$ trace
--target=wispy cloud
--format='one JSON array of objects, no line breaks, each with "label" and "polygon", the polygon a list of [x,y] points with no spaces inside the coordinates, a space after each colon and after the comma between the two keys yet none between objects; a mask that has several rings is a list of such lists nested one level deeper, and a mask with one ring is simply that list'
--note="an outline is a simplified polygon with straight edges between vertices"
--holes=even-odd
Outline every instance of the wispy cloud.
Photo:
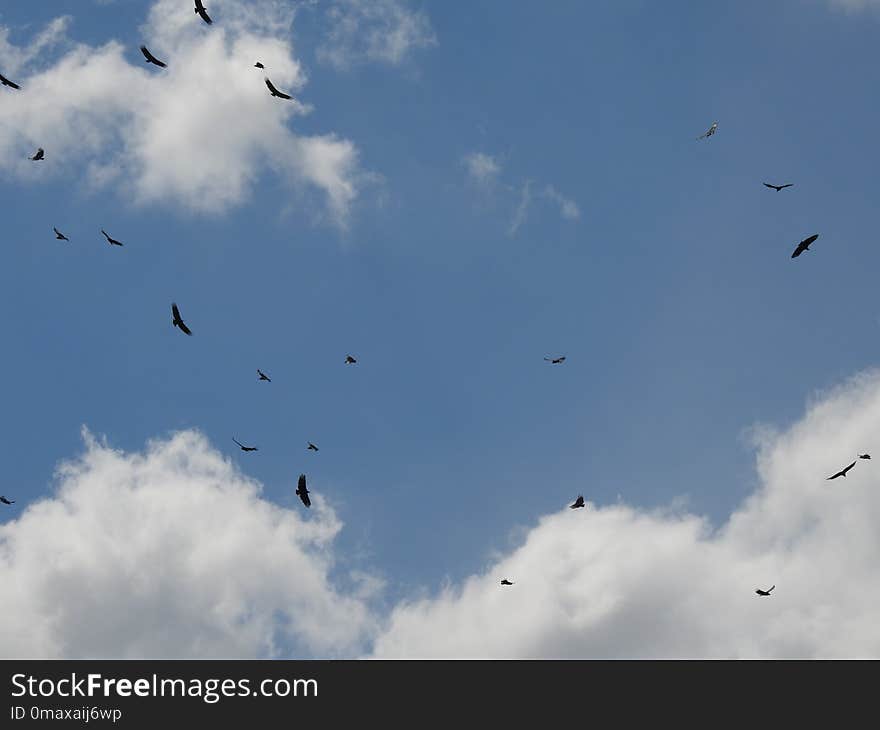
[{"label": "wispy cloud", "polygon": [[531,181],[526,181],[522,186],[520,193],[520,197],[519,202],[516,208],[508,230],[509,235],[514,235],[525,221],[527,217],[532,198],[531,191]]},{"label": "wispy cloud", "polygon": [[467,155],[463,158],[463,162],[471,179],[475,182],[482,185],[491,185],[496,181],[501,171],[501,167],[497,160],[490,155],[480,152],[475,152]]}]

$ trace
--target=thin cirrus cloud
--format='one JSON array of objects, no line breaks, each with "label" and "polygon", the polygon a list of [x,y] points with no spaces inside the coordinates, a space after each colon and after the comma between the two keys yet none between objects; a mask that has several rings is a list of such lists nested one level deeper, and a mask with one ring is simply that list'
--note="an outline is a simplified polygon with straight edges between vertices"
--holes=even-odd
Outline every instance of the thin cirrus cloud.
[{"label": "thin cirrus cloud", "polygon": [[[360,169],[356,144],[333,133],[310,135],[297,133],[290,125],[313,109],[301,100],[307,85],[306,75],[289,42],[295,12],[289,7],[265,0],[248,4],[217,0],[211,6],[216,21],[211,27],[200,22],[185,2],[156,0],[141,31],[145,44],[169,65],[167,69],[146,68],[138,51],[112,40],[95,47],[67,40],[68,20],[55,20],[26,47],[11,46],[4,31],[0,36],[0,63],[18,63],[22,90],[8,97],[0,109],[0,168],[28,180],[45,173],[28,165],[23,150],[44,145],[58,174],[84,175],[86,183],[97,189],[113,186],[137,203],[179,205],[199,214],[223,211],[247,200],[253,183],[270,170],[298,193],[317,192],[324,200],[330,218],[343,228],[367,175]],[[273,83],[294,95],[294,101],[280,102],[269,95],[260,72],[252,66],[258,57],[271,71]],[[55,50],[52,61],[42,60]]]}]

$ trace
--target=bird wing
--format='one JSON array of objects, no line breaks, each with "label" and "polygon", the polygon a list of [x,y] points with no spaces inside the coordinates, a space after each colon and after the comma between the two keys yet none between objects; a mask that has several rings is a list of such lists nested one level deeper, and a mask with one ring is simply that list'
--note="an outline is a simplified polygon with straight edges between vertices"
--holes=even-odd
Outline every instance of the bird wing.
[{"label": "bird wing", "polygon": [[149,51],[145,45],[141,45],[140,49],[148,62],[152,63],[165,68],[166,64],[158,59]]},{"label": "bird wing", "polygon": [[763,185],[769,188],[773,189],[777,189],[777,186],[764,182]]},{"label": "bird wing", "polygon": [[244,446],[233,437],[232,439],[240,448],[244,448]]},{"label": "bird wing", "polygon": [[178,320],[178,327],[186,334],[191,336],[192,332],[182,320]]},{"label": "bird wing", "polygon": [[281,98],[286,99],[291,99],[291,96],[279,91],[272,83],[267,77],[265,81],[272,94]]},{"label": "bird wing", "polygon": [[779,191],[780,190],[789,187],[793,186],[793,184],[783,184],[785,185],[778,186]]},{"label": "bird wing", "polygon": [[177,307],[176,303],[172,303],[172,312],[174,319],[180,321],[181,319],[178,307]]},{"label": "bird wing", "polygon": [[20,86],[0,74],[0,80],[3,84],[15,89],[20,89]]},{"label": "bird wing", "polygon": [[849,465],[845,468],[843,469],[841,473],[844,474],[854,467],[856,463],[856,460]]},{"label": "bird wing", "polygon": [[205,8],[200,0],[195,0],[195,10],[199,15],[206,23],[211,24],[212,22],[211,18],[208,15]]}]

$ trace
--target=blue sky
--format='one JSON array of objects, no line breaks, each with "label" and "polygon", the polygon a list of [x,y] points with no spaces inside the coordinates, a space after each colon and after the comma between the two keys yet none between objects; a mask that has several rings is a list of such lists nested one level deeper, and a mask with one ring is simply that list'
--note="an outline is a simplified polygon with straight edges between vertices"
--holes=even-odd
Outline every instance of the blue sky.
[{"label": "blue sky", "polygon": [[[37,140],[2,110],[36,101],[3,88],[0,115],[4,250],[0,289],[6,320],[6,355],[0,362],[5,417],[0,424],[5,457],[2,492],[17,501],[7,520],[52,491],[56,464],[82,451],[82,424],[116,448],[136,452],[150,439],[193,427],[264,487],[264,498],[294,509],[295,476],[304,471],[344,524],[336,549],[342,564],[383,575],[388,601],[479,571],[520,539],[523,529],[582,494],[597,506],[621,501],[647,509],[685,498],[689,509],[719,525],[758,485],[750,430],[758,423],[784,428],[802,415],[807,399],[876,363],[880,321],[875,280],[880,261],[873,226],[877,188],[874,132],[878,125],[876,42],[880,11],[817,0],[724,3],[626,2],[389,3],[423,24],[398,57],[357,52],[358,38],[334,37],[346,62],[333,63],[331,6],[355,13],[356,4],[302,4],[281,37],[301,69],[281,78],[312,111],[281,120],[297,136],[335,135],[357,148],[348,176],[356,192],[340,213],[320,186],[280,175],[262,151],[236,198],[205,209],[184,194],[138,200],[131,175],[163,175],[177,163],[164,157],[151,170],[122,166],[109,184],[96,184],[92,164],[114,164],[121,140],[78,154],[58,150],[59,136]],[[124,59],[141,73],[140,42],[174,66],[173,45],[150,36],[149,1],[86,2],[9,3],[0,13],[9,49],[26,49],[53,18],[71,16],[62,34],[12,77],[26,87],[31,76],[50,73],[75,44],[122,43]],[[216,131],[237,120],[205,116],[208,143],[180,166],[211,160]],[[496,172],[477,180],[466,162],[475,153],[491,157]],[[195,335],[188,339],[171,327],[170,302],[176,301]],[[237,90],[207,72],[211,92],[229,100]],[[796,242],[820,233],[809,254],[790,260]],[[223,33],[223,4],[212,26],[186,32]],[[126,246],[109,248],[98,233],[102,227]],[[238,452],[231,437],[261,448],[251,455]],[[778,194],[761,186],[764,181],[795,184]],[[47,150],[44,163],[26,161],[38,144]],[[70,244],[53,239],[53,224],[72,238]],[[717,119],[715,136],[694,140]],[[271,375],[272,384],[257,382],[257,367]],[[541,358],[565,353],[560,367]]]}]

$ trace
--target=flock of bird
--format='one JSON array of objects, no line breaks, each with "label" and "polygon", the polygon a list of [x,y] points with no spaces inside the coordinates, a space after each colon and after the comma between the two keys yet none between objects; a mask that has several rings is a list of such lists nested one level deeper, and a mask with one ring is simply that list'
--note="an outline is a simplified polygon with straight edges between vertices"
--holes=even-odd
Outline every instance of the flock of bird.
[{"label": "flock of bird", "polygon": [[[295,493],[306,507],[311,507],[311,502],[305,474],[299,474]],[[172,325],[188,336],[193,334],[183,319],[176,303],[172,303]],[[819,238],[818,234],[813,234],[798,243],[790,258],[795,259],[808,250],[811,244]],[[146,62],[161,68],[166,68],[167,64],[153,55],[144,44],[139,47]],[[194,0],[194,11],[206,24],[211,25],[213,21],[208,14],[202,0]],[[859,459],[865,460],[870,459],[870,454],[858,454],[858,459],[826,479],[831,480],[843,477],[854,467]],[[272,97],[290,101],[291,96],[278,90],[268,77],[264,77],[265,83]],[[0,73],[0,85],[16,90],[21,89],[20,85],[8,79]],[[717,132],[718,124],[716,120],[697,140],[709,138]],[[777,192],[793,186],[793,182],[780,185],[764,182],[764,186]],[[554,365],[559,365],[566,361],[565,354],[554,357],[544,356],[544,360]],[[101,229],[102,234],[110,245],[121,247],[125,245]],[[45,151],[41,146],[29,159],[36,162],[45,160]],[[233,437],[234,443],[244,452],[254,452],[259,450],[257,446],[246,446]],[[586,504],[583,496],[579,494],[574,503],[570,505],[570,509],[584,508]],[[772,585],[768,590],[756,589],[755,593],[761,596],[769,596],[776,586]],[[67,241],[71,240],[54,226],[55,239]],[[259,381],[271,382],[271,378],[261,370],[257,369]],[[352,355],[347,355],[344,362],[349,365],[357,364],[357,360]],[[16,502],[0,495],[0,504],[11,505]],[[308,441],[307,450],[317,452],[319,447]],[[511,586],[515,583],[505,578],[499,582],[504,586]],[[259,69],[266,68],[262,62],[258,61],[253,66]]]}]

